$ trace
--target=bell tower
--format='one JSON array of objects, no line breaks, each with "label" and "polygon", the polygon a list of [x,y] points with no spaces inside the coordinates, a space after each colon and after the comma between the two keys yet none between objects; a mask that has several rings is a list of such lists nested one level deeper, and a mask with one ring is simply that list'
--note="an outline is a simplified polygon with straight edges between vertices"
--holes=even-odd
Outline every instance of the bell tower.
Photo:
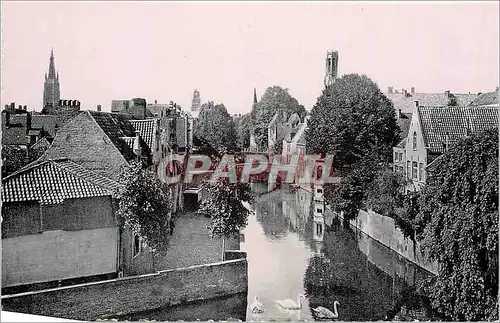
[{"label": "bell tower", "polygon": [[56,75],[55,67],[53,50],[52,48],[50,58],[48,76],[46,72],[45,77],[43,100],[43,107],[50,106],[54,107],[58,106],[60,98],[60,93],[59,76],[58,72]]},{"label": "bell tower", "polygon": [[325,77],[324,81],[325,87],[329,87],[330,86],[334,83],[337,78],[338,74],[338,52],[336,51],[329,51],[326,56],[325,65]]}]

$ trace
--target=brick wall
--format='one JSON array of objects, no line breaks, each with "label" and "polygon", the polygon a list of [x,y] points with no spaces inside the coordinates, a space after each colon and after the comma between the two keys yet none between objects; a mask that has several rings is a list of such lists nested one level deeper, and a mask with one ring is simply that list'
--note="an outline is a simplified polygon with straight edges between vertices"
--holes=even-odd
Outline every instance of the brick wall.
[{"label": "brick wall", "polygon": [[125,278],[54,289],[41,292],[34,292],[2,297],[2,310],[8,311],[81,320],[93,320],[112,317],[157,309],[164,307],[200,300],[242,293],[246,293],[248,289],[248,267],[246,259],[238,259],[218,263],[164,271],[153,274]]}]

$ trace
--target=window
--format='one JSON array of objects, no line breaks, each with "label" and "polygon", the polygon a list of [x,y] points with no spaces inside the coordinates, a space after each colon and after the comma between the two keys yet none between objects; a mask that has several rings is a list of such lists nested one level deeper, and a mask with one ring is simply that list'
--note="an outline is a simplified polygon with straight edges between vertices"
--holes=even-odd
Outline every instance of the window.
[{"label": "window", "polygon": [[322,225],[318,223],[317,224],[317,235],[320,236],[322,235],[323,229]]},{"label": "window", "polygon": [[419,163],[419,181],[423,182],[424,180],[424,174],[423,163]]},{"label": "window", "polygon": [[411,177],[411,166],[410,161],[407,161],[407,171],[406,169],[407,174],[407,178],[410,179]]},{"label": "window", "polygon": [[417,174],[417,162],[412,162],[412,179],[417,179],[418,175]]},{"label": "window", "polygon": [[398,155],[400,155],[399,158],[400,161],[403,161],[403,153],[402,152]]},{"label": "window", "polygon": [[135,257],[139,254],[141,245],[140,237],[138,235],[134,235],[133,244],[133,257]]},{"label": "window", "polygon": [[322,213],[322,209],[318,208],[316,210],[317,213]]},{"label": "window", "polygon": [[417,134],[415,131],[413,134],[413,140],[412,145],[413,143],[413,149],[414,151],[417,150]]},{"label": "window", "polygon": [[319,188],[318,187],[317,192],[318,194],[322,194],[323,192],[323,190]]},{"label": "window", "polygon": [[397,161],[399,157],[399,153],[398,152],[394,152],[394,160]]},{"label": "window", "polygon": [[317,178],[318,180],[321,179],[322,173],[322,168],[323,167],[319,166],[317,168]]}]

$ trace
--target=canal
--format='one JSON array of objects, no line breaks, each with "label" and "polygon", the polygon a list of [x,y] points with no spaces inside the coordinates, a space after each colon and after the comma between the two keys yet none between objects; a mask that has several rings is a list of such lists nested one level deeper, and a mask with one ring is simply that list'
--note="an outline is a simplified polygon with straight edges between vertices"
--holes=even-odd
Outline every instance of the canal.
[{"label": "canal", "polygon": [[[244,240],[239,247],[248,254],[248,295],[234,295],[229,297],[127,316],[121,319],[137,320],[146,318],[167,321],[183,320],[190,321],[225,320],[232,319],[251,321],[313,321],[318,319],[311,309],[322,306],[334,311],[334,302],[338,301],[338,321],[391,320],[404,308],[422,313],[422,301],[413,293],[415,283],[429,276],[427,272],[366,235],[345,224],[332,213],[324,212],[324,203],[315,201],[312,192],[301,188],[286,187],[281,189],[263,193],[248,208],[253,211],[244,230]],[[282,310],[275,301],[289,299],[296,302],[299,294],[303,294],[301,310]],[[266,310],[261,314],[253,314],[250,307],[256,295]],[[266,188],[254,187],[257,191],[264,192]],[[420,314],[419,319],[427,319]]]}]

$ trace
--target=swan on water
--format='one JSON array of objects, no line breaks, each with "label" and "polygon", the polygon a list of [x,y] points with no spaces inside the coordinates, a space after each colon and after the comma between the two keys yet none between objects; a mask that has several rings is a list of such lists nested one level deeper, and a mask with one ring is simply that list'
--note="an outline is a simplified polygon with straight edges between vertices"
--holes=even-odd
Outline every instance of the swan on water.
[{"label": "swan on water", "polygon": [[299,294],[296,302],[290,299],[281,300],[277,300],[276,303],[282,308],[288,310],[298,310],[302,308],[302,305],[301,298],[305,297],[304,295],[300,294]]},{"label": "swan on water", "polygon": [[316,315],[318,319],[337,319],[338,317],[337,305],[339,305],[341,304],[337,301],[335,301],[334,304],[334,312],[333,312],[327,308],[320,306],[317,307],[312,309]]},{"label": "swan on water", "polygon": [[264,312],[265,310],[263,305],[259,300],[257,296],[256,295],[254,301],[251,306],[252,313],[256,314],[260,314]]}]

